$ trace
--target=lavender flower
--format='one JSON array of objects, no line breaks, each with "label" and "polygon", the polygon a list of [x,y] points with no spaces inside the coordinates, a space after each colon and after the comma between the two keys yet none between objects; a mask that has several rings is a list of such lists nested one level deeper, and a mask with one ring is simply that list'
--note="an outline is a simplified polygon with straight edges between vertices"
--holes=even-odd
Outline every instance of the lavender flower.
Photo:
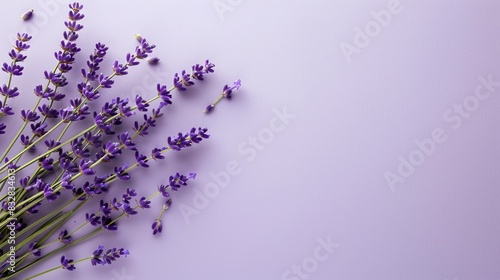
[{"label": "lavender flower", "polygon": [[86,213],[86,215],[85,216],[87,221],[93,226],[97,226],[101,224],[101,217],[94,214],[93,213],[91,214]]},{"label": "lavender flower", "polygon": [[197,131],[194,127],[190,132],[185,134],[179,133],[176,138],[169,137],[167,138],[167,142],[170,148],[173,150],[179,151],[185,148],[192,146],[193,143],[199,143],[203,139],[209,138],[210,137],[207,133],[206,135],[207,129],[205,128],[198,128],[198,130]]},{"label": "lavender flower", "polygon": [[196,175],[196,173],[189,173],[189,175],[187,176],[178,174],[177,172],[175,175],[169,177],[169,184],[173,191],[178,191],[178,189],[182,186],[187,186],[187,183],[189,179],[195,179]]},{"label": "lavender flower", "polygon": [[61,263],[61,267],[66,270],[71,271],[75,270],[77,268],[74,265],[74,263],[73,259],[68,259],[64,256],[62,256],[60,261]]},{"label": "lavender flower", "polygon": [[89,175],[94,175],[95,173],[95,171],[91,169],[90,165],[91,166],[93,162],[91,160],[81,159],[79,165],[79,169],[82,174]]},{"label": "lavender flower", "polygon": [[146,209],[150,208],[151,201],[145,198],[146,197],[141,197],[138,203],[138,206],[141,208]]},{"label": "lavender flower", "polygon": [[153,223],[151,227],[153,231],[153,235],[155,235],[162,232],[162,223],[160,219],[155,219],[155,221]]},{"label": "lavender flower", "polygon": [[18,88],[16,87],[10,88],[6,86],[8,85],[4,85],[0,87],[0,95],[1,95],[7,98],[13,98],[18,96],[19,95]]},{"label": "lavender flower", "polygon": [[105,254],[102,257],[102,264],[110,264],[118,259],[122,256],[126,257],[129,255],[129,251],[122,248],[118,249],[117,248],[114,248],[107,250]]},{"label": "lavender flower", "polygon": [[43,190],[43,193],[46,199],[50,202],[51,202],[55,200],[59,197],[60,193],[59,191],[55,192],[54,191],[51,186],[50,184],[46,184]]},{"label": "lavender flower", "polygon": [[102,255],[104,251],[104,247],[101,245],[99,245],[97,249],[93,252],[91,259],[91,263],[94,267],[95,266],[98,264],[103,264],[103,262],[101,259]]},{"label": "lavender flower", "polygon": [[158,190],[162,195],[163,196],[167,198],[171,197],[170,196],[170,195],[167,190],[168,190],[169,186],[161,185],[158,188]]},{"label": "lavender flower", "polygon": [[104,147],[104,152],[106,156],[106,159],[112,159],[121,154],[120,145],[120,143],[116,142],[108,142]]},{"label": "lavender flower", "polygon": [[115,167],[114,170],[116,177],[120,179],[121,180],[128,180],[131,178],[129,174],[126,171],[126,169],[130,166],[127,164],[122,165],[124,166],[119,167]]},{"label": "lavender flower", "polygon": [[112,209],[111,208],[108,203],[105,203],[102,199],[100,202],[100,206],[99,208],[101,212],[104,216],[109,217],[111,214]]},{"label": "lavender flower", "polygon": [[110,231],[116,231],[118,229],[117,226],[116,222],[112,222],[114,221],[109,217],[102,216],[101,222],[104,229]]},{"label": "lavender flower", "polygon": [[62,231],[61,231],[58,237],[58,240],[62,243],[66,245],[70,244],[72,241],[72,239],[70,235],[69,235],[67,230],[66,229]]},{"label": "lavender flower", "polygon": [[29,244],[29,250],[30,254],[36,257],[40,257],[41,255],[41,251],[42,250],[38,249],[37,242],[35,241]]},{"label": "lavender flower", "polygon": [[140,166],[146,168],[150,167],[149,166],[147,163],[147,157],[145,155],[141,154],[137,151],[136,150],[135,155],[136,161],[139,167]]}]

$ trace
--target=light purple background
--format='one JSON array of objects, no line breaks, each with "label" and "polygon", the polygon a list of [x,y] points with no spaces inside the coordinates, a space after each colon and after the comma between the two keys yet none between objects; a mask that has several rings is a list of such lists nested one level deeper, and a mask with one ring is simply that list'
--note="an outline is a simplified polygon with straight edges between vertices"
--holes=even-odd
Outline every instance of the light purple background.
[{"label": "light purple background", "polygon": [[[175,194],[173,207],[164,215],[164,231],[158,238],[151,235],[150,225],[157,215],[162,201],[156,199],[155,208],[127,221],[116,235],[102,235],[69,252],[68,256],[75,259],[89,256],[98,244],[129,248],[131,256],[108,267],[91,267],[89,263],[79,264],[76,272],[59,271],[38,279],[103,279],[107,280],[172,279],[301,279],[283,276],[287,270],[312,258],[319,239],[330,238],[340,246],[307,275],[310,279],[500,279],[500,173],[499,86],[456,131],[443,118],[444,113],[473,94],[481,76],[500,80],[499,1],[400,1],[401,12],[392,16],[391,22],[348,62],[340,47],[343,42],[353,45],[357,27],[364,29],[373,19],[370,12],[385,9],[390,1],[219,1],[232,7],[220,17],[212,1],[115,1],[83,1],[86,16],[79,43],[83,50],[78,57],[81,64],[98,40],[110,46],[109,59],[102,71],[108,72],[111,61],[122,58],[135,47],[134,33],[140,33],[158,46],[155,52],[162,62],[156,69],[143,65],[130,70],[130,76],[117,80],[115,88],[106,94],[130,97],[157,73],[163,78],[160,82],[170,84],[172,74],[209,58],[217,64],[216,73],[182,96],[175,92],[175,103],[152,137],[144,145],[150,147],[163,145],[165,137],[195,126],[208,126],[212,135],[211,140],[182,153],[172,154],[149,169],[135,173],[134,187],[143,195],[148,195],[173,172],[198,172],[198,179],[188,188]],[[53,67],[66,13],[66,5],[47,6],[58,1],[41,1],[4,2],[0,13],[3,23],[0,27],[2,58],[6,61],[12,33],[25,26],[35,35],[22,82],[14,81],[25,94],[24,101],[32,102],[31,89],[43,80],[42,71]],[[406,158],[418,148],[413,141],[432,137],[432,130],[442,128],[447,137],[414,173],[392,191],[384,177],[385,171],[397,172],[400,156]],[[181,205],[193,206],[193,199],[213,181],[209,174],[224,171],[229,161],[237,162],[241,170],[216,197],[209,199],[209,205],[188,219],[182,216]],[[250,159],[238,147],[249,148],[249,137],[262,136],[275,116],[273,111],[285,109],[295,117]],[[241,77],[244,86],[231,102],[223,100],[210,117],[201,113],[204,107],[218,96],[221,86]],[[37,11],[31,23],[21,23],[18,16],[31,7]],[[57,265],[58,257],[42,265],[47,268]]]}]

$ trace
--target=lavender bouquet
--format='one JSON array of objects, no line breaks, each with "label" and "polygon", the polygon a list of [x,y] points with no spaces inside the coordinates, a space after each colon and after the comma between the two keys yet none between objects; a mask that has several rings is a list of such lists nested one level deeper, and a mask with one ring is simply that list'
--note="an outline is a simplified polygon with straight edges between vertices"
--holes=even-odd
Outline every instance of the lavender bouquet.
[{"label": "lavender bouquet", "polygon": [[[68,73],[73,70],[76,56],[81,50],[77,44],[84,17],[82,4],[74,3],[69,5],[68,18],[59,50],[55,52],[55,67],[43,72],[45,81],[33,89],[35,105],[15,113],[11,103],[20,93],[17,87],[13,86],[23,74],[24,66],[30,47],[29,42],[32,37],[28,34],[18,34],[15,44],[9,53],[10,61],[3,63],[2,69],[7,75],[7,82],[0,87],[0,138],[3,143],[9,143],[0,157],[0,279],[17,279],[19,275],[33,275],[29,279],[60,269],[71,271],[76,269],[78,263],[88,261],[93,265],[106,265],[130,254],[125,248],[105,248],[101,246],[89,250],[90,257],[75,259],[63,254],[64,250],[106,231],[116,231],[121,220],[151,207],[151,200],[156,197],[163,198],[163,206],[158,218],[151,222],[152,235],[162,233],[162,216],[172,203],[170,192],[179,190],[196,177],[196,173],[182,174],[177,173],[165,178],[165,182],[153,191],[145,189],[123,189],[120,196],[109,197],[111,187],[120,187],[119,181],[132,179],[130,173],[136,168],[148,168],[151,162],[165,159],[167,152],[179,152],[209,138],[206,128],[191,128],[184,132],[166,138],[166,145],[147,152],[143,151],[136,141],[138,137],[147,137],[150,131],[155,128],[166,107],[171,106],[174,92],[184,92],[213,72],[215,65],[208,60],[203,63],[192,66],[190,72],[182,71],[173,75],[173,83],[169,85],[157,84],[155,97],[147,100],[138,95],[131,101],[120,97],[110,98],[99,106],[94,101],[111,95],[100,93],[110,90],[118,79],[127,75],[129,70],[142,63],[157,63],[159,59],[151,56],[155,47],[144,38],[136,36],[139,44],[133,52],[126,54],[124,61],[115,61],[107,74],[100,73],[100,65],[106,57],[108,49],[104,43],[97,43],[94,50],[88,57],[85,68],[80,70],[81,78],[72,96],[67,96],[60,91],[68,84]],[[204,109],[208,114],[222,98],[231,99],[232,93],[242,85],[239,80],[232,85],[225,85],[219,98]],[[35,271],[36,265],[45,260],[55,261],[53,268],[45,271]],[[67,222],[77,214],[86,217],[82,224],[70,227]],[[15,135],[11,141],[4,139],[2,135],[10,130]],[[135,160],[131,163],[124,159],[124,153],[130,153]],[[21,17],[27,21],[33,14],[32,9]],[[89,204],[85,209],[94,209],[89,212],[81,211],[85,204]],[[17,123],[13,117],[20,117],[21,122]]]}]

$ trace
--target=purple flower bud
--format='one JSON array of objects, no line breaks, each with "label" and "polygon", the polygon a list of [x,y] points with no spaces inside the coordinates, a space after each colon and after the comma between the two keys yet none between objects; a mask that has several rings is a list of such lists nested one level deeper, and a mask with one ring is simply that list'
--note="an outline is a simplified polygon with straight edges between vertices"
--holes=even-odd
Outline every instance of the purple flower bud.
[{"label": "purple flower bud", "polygon": [[241,80],[236,80],[233,84],[232,86],[226,85],[224,86],[222,95],[229,99],[233,98],[232,97],[231,95],[234,90],[238,90],[241,86]]},{"label": "purple flower bud", "polygon": [[154,65],[158,64],[160,60],[158,57],[150,57],[152,58],[148,58],[147,61],[149,64]]},{"label": "purple flower bud", "polygon": [[163,85],[157,84],[157,94],[162,100],[161,105],[164,106],[171,104],[172,104],[171,98],[172,98],[171,92],[167,90],[167,86],[165,85]]},{"label": "purple flower bud", "polygon": [[120,143],[116,142],[108,142],[104,147],[104,151],[107,157],[107,159],[111,159],[121,154],[120,145]]},{"label": "purple flower bud", "polygon": [[171,197],[170,196],[170,195],[167,191],[167,190],[169,186],[161,185],[158,188],[158,190],[162,195],[163,196],[167,198]]},{"label": "purple flower bud", "polygon": [[114,170],[115,173],[117,178],[119,178],[121,180],[128,180],[130,179],[130,175],[126,172],[124,171],[130,166],[126,163],[121,167],[115,167]]},{"label": "purple flower bud", "polygon": [[50,184],[46,184],[43,190],[43,193],[46,199],[50,202],[54,201],[55,200],[59,197],[60,193],[59,191],[55,192],[53,190]]},{"label": "purple flower bud", "polygon": [[43,169],[47,171],[52,171],[54,170],[54,166],[53,165],[54,159],[50,158],[41,158],[39,161],[39,166]]},{"label": "purple flower bud", "polygon": [[106,203],[102,200],[100,200],[100,204],[99,208],[101,212],[104,216],[109,217],[111,214],[112,209],[110,208],[108,203]]},{"label": "purple flower bud", "polygon": [[58,240],[62,243],[66,245],[70,244],[72,241],[72,239],[70,235],[68,235],[68,231],[66,229],[61,231],[58,237]]},{"label": "purple flower bud", "polygon": [[91,164],[94,163],[90,160],[84,159],[82,159],[79,164],[79,169],[82,174],[89,175],[94,175],[95,173],[95,171],[90,168]]},{"label": "purple flower bud", "polygon": [[19,95],[18,88],[16,87],[11,88],[7,87],[8,86],[4,84],[4,85],[0,87],[0,95],[1,95],[8,98],[13,98],[18,96]]},{"label": "purple flower bud", "polygon": [[210,62],[208,59],[205,61],[204,68],[205,73],[212,73],[214,72],[213,68],[215,67],[215,64],[211,63]]},{"label": "purple flower bud", "polygon": [[136,161],[139,166],[146,168],[150,167],[149,166],[147,163],[147,157],[145,155],[141,154],[137,151],[136,150],[135,155]]},{"label": "purple flower bud", "polygon": [[152,225],[153,235],[155,235],[162,232],[162,224],[161,220],[157,219],[155,219],[154,223]]},{"label": "purple flower bud", "polygon": [[132,198],[133,197],[137,196],[135,189],[133,189],[127,188],[125,193],[122,195],[122,199],[125,203],[129,203]]},{"label": "purple flower bud", "polygon": [[34,256],[36,257],[40,257],[41,255],[41,251],[39,248],[38,250],[37,241],[34,242],[30,243],[29,246],[29,253]]},{"label": "purple flower bud", "polygon": [[116,222],[112,222],[114,221],[109,217],[102,216],[101,222],[104,229],[108,230],[109,231],[116,231],[118,228]]},{"label": "purple flower bud", "polygon": [[122,210],[126,216],[130,216],[138,214],[138,212],[127,203],[123,203],[121,209],[122,207]]},{"label": "purple flower bud", "polygon": [[33,16],[34,10],[32,9],[26,12],[21,15],[21,18],[25,21],[29,20]]},{"label": "purple flower bud", "polygon": [[149,111],[148,110],[149,105],[141,96],[137,95],[136,94],[135,101],[135,102],[137,106],[138,111],[145,112]]},{"label": "purple flower bud", "polygon": [[151,201],[145,198],[146,197],[141,197],[138,203],[139,207],[145,209],[151,208],[150,207]]},{"label": "purple flower bud", "polygon": [[174,176],[170,176],[169,179],[169,184],[173,191],[177,191],[181,186],[187,186],[187,183],[189,179],[194,179],[196,176],[196,174],[191,172],[189,176],[181,175],[178,173],[177,172]]},{"label": "purple flower bud", "polygon": [[172,199],[167,199],[163,205],[163,209],[164,211],[170,208],[172,203]]},{"label": "purple flower bud", "polygon": [[101,224],[101,217],[94,214],[93,213],[91,214],[86,213],[86,220],[93,226],[97,226]]},{"label": "purple flower bud", "polygon": [[71,271],[75,270],[77,268],[74,266],[74,262],[73,259],[69,259],[67,258],[63,255],[60,260],[62,268],[66,270]]},{"label": "purple flower bud", "polygon": [[117,76],[120,76],[128,74],[129,73],[125,70],[129,69],[127,65],[118,64],[120,63],[117,61],[115,61],[112,68],[114,72]]}]

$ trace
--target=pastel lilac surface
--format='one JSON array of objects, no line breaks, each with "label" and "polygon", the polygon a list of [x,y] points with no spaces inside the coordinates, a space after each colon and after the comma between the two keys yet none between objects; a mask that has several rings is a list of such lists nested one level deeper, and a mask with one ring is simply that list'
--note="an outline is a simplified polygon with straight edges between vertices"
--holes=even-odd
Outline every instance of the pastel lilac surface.
[{"label": "pastel lilac surface", "polygon": [[[498,114],[500,107],[500,19],[500,3],[493,1],[339,1],[221,1],[193,2],[149,1],[147,12],[138,13],[135,2],[111,0],[99,4],[85,1],[85,28],[78,32],[79,61],[96,61],[95,44],[101,41],[113,56],[97,66],[109,70],[117,59],[116,70],[128,76],[112,84],[84,64],[72,66],[86,69],[85,75],[113,89],[101,91],[101,95],[117,92],[135,106],[137,94],[149,98],[158,94],[157,84],[170,84],[175,72],[182,81],[182,70],[210,57],[222,75],[198,82],[204,85],[175,96],[179,106],[167,106],[168,118],[162,118],[137,157],[168,145],[167,137],[175,138],[179,130],[186,134],[193,125],[209,128],[211,140],[156,162],[154,167],[134,170],[129,181],[124,168],[117,167],[125,189],[147,186],[152,192],[169,183],[170,174],[196,172],[197,176],[183,191],[168,193],[175,197],[159,223],[154,224],[163,206],[157,205],[121,224],[119,230],[104,216],[96,219],[97,208],[82,212],[74,225],[86,220],[114,232],[91,240],[41,265],[47,269],[60,264],[70,269],[73,261],[93,255],[93,261],[76,264],[76,271],[61,270],[37,279],[125,279],[324,279],[496,279],[500,277],[500,188],[500,160]],[[20,31],[9,24],[0,25],[0,51],[6,59],[19,31],[33,34],[21,78],[38,83],[45,82],[39,65],[53,65],[54,57],[50,55],[60,45],[61,21],[65,20],[67,3],[55,1],[6,2],[0,14],[5,23],[19,22]],[[162,58],[157,65],[124,70],[125,54],[136,47],[135,32],[156,44],[155,57]],[[229,81],[241,78],[244,84],[232,100],[218,107],[215,115],[201,113]],[[32,104],[35,83],[15,83],[20,94],[7,104],[19,112],[23,104]],[[10,139],[21,114],[5,118],[4,139]],[[127,248],[131,254],[109,266],[93,266],[126,252],[107,248]],[[40,114],[21,116],[28,119],[65,113],[40,110]],[[21,21],[20,15],[34,8],[30,21]],[[81,168],[91,173],[85,160],[67,169]],[[47,191],[48,198],[58,196],[41,184],[32,187]],[[35,243],[31,254],[38,254]],[[166,102],[172,98],[163,92]]]}]

